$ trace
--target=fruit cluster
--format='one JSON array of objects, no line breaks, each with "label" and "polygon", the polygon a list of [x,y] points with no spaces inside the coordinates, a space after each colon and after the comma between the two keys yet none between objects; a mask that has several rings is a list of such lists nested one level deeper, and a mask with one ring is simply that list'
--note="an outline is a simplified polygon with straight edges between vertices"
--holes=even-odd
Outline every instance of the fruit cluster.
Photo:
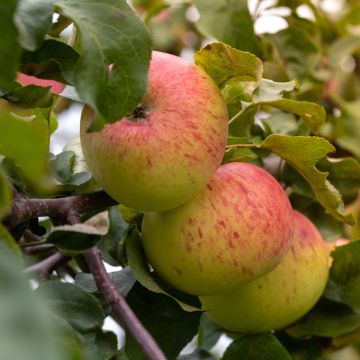
[{"label": "fruit cluster", "polygon": [[132,116],[107,125],[99,132],[87,132],[95,114],[89,106],[84,108],[81,124],[81,142],[86,162],[98,183],[113,197],[126,206],[145,211],[142,227],[143,245],[150,264],[163,279],[176,288],[200,297],[204,309],[213,321],[228,330],[236,332],[259,332],[286,327],[304,315],[317,301],[324,289],[328,275],[328,251],[319,232],[307,218],[293,210],[286,194],[278,182],[268,172],[252,164],[237,162],[221,165],[227,139],[228,117],[226,105],[218,89],[209,76],[199,67],[175,56],[153,51],[149,74],[148,92],[143,102]]}]

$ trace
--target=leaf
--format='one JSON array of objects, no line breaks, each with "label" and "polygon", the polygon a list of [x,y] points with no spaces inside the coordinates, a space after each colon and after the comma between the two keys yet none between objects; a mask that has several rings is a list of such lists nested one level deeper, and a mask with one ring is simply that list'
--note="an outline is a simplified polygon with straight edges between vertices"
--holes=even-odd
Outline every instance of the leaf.
[{"label": "leaf", "polygon": [[289,334],[299,337],[311,336],[311,335],[327,337],[337,337],[353,331],[360,327],[360,315],[353,312],[351,308],[344,304],[334,302],[323,298],[312,310],[295,325],[289,329]]},{"label": "leaf", "polygon": [[210,351],[216,344],[224,332],[224,330],[215,324],[210,320],[206,314],[202,314],[200,321],[199,329],[198,334],[198,347],[203,350]]},{"label": "leaf", "polygon": [[22,86],[16,83],[11,88],[6,90],[2,92],[0,91],[0,95],[1,97],[17,107],[26,109],[33,108],[47,108],[53,105],[53,95],[50,90],[51,86],[43,87],[42,86],[30,85],[22,87]]},{"label": "leaf", "polygon": [[360,241],[356,241],[336,248],[336,250],[331,253],[333,259],[333,263],[330,272],[330,278],[328,287],[326,291],[325,295],[329,300],[339,301],[348,305],[356,312],[360,314]]},{"label": "leaf", "polygon": [[54,172],[55,172],[55,176],[60,182],[65,183],[67,182],[73,173],[72,169],[75,158],[75,153],[72,151],[65,151],[56,155],[55,159],[52,160],[52,164]]},{"label": "leaf", "polygon": [[116,266],[122,265],[124,248],[125,246],[125,240],[127,236],[130,229],[129,225],[125,222],[121,215],[119,210],[119,206],[115,206],[108,209],[109,227],[107,234],[101,236],[101,240],[98,245],[98,248],[101,250],[104,260],[111,265]]},{"label": "leaf", "polygon": [[42,43],[46,34],[50,29],[52,23],[53,5],[54,0],[20,0],[15,15],[15,20],[19,33],[19,41],[22,47],[30,51],[35,51]]},{"label": "leaf", "polygon": [[289,354],[283,346],[277,339],[274,335],[270,334],[258,334],[256,335],[248,335],[240,338],[233,342],[227,349],[223,357],[223,360],[239,360],[237,359],[246,360],[292,360]]},{"label": "leaf", "polygon": [[212,354],[205,350],[199,349],[195,349],[192,353],[178,357],[178,360],[216,360],[216,359]]},{"label": "leaf", "polygon": [[[74,21],[77,27],[82,51],[74,73],[75,87],[82,100],[100,112],[107,122],[113,122],[127,115],[131,114],[144,97],[147,86],[147,74],[151,52],[150,36],[144,25],[125,1],[103,0],[84,0],[80,2],[76,0],[56,0],[56,11]],[[110,74],[109,64],[113,64]]]},{"label": "leaf", "polygon": [[332,43],[328,50],[329,54],[329,62],[331,66],[335,67],[339,66],[340,61],[346,56],[354,53],[358,49],[360,48],[360,41],[359,36],[354,35],[350,34],[345,37],[341,37]]},{"label": "leaf", "polygon": [[22,253],[16,241],[8,231],[5,226],[3,226],[0,222],[0,242],[7,245],[19,258],[22,258]]},{"label": "leaf", "polygon": [[315,166],[318,161],[326,156],[329,152],[333,152],[335,149],[328,141],[323,138],[317,137],[291,136],[281,135],[270,135],[261,143],[260,147],[270,150],[283,158],[304,177],[310,185],[314,193],[317,200],[332,216],[339,220],[349,224],[354,224],[354,218],[352,214],[345,214],[343,201],[339,192],[327,179],[328,173],[319,171]]},{"label": "leaf", "polygon": [[282,98],[284,92],[289,92],[293,90],[298,87],[297,81],[295,80],[290,81],[286,82],[277,82],[267,79],[263,78],[258,86],[254,95],[254,102],[265,101],[271,101],[278,100]]},{"label": "leaf", "polygon": [[1,89],[5,87],[15,79],[17,64],[20,57],[20,49],[17,42],[18,33],[14,24],[13,21],[14,14],[19,0],[0,1],[0,12],[1,16],[0,27],[1,38],[0,45],[0,95],[1,93]]},{"label": "leaf", "polygon": [[[152,292],[143,287],[137,282],[127,297],[127,302],[138,317],[142,323],[154,338],[169,360],[175,359],[187,343],[190,342],[197,332],[200,316],[200,312],[187,312],[181,309],[178,303],[166,295]],[[141,360],[145,358],[142,352],[132,338],[127,334],[125,347],[125,351],[129,359]]]},{"label": "leaf", "polygon": [[236,146],[231,146],[233,147],[228,147],[224,154],[224,156],[222,161],[223,165],[224,163],[235,162],[249,162],[257,158],[257,156],[254,152],[249,149],[243,148],[236,148]]},{"label": "leaf", "polygon": [[[134,285],[136,281],[135,277],[133,275],[130,267],[126,267],[119,271],[112,272],[108,273],[108,275],[116,287],[120,292],[123,296],[127,296],[128,293]],[[76,276],[76,284],[88,292],[94,292],[98,291],[97,286],[94,279],[92,275],[88,273],[78,273]]]},{"label": "leaf", "polygon": [[200,14],[200,18],[196,25],[199,29],[202,32],[210,38],[214,38],[238,49],[251,52],[257,55],[260,53],[258,42],[254,32],[253,24],[253,20],[249,12],[246,0],[219,0],[215,1],[211,0],[195,0],[194,2]]},{"label": "leaf", "polygon": [[45,40],[40,48],[33,52],[23,52],[21,59],[21,72],[44,79],[52,79],[61,82],[67,82],[72,85],[74,81],[73,76],[73,72],[76,64],[79,58],[79,54],[71,47],[62,42],[54,40]]},{"label": "leaf", "polygon": [[52,281],[47,281],[49,282],[42,283],[36,291],[47,298],[48,304],[53,310],[57,314],[63,318],[73,327],[80,332],[87,332],[98,327],[101,327],[105,316],[105,314],[99,302],[96,297],[88,293],[79,287],[69,283],[64,283]]},{"label": "leaf", "polygon": [[263,68],[261,60],[251,53],[238,50],[223,43],[213,43],[207,45],[196,53],[194,56],[195,63],[203,68],[213,79],[220,88],[223,88],[226,84],[240,82],[251,82],[254,90],[260,82],[262,74]]},{"label": "leaf", "polygon": [[161,288],[154,278],[148,267],[146,259],[142,245],[140,234],[135,227],[130,233],[126,240],[126,250],[129,264],[135,277],[139,282],[143,286],[147,289],[155,293],[167,295],[177,302],[182,309],[188,312],[196,312],[200,309],[190,305],[189,305],[179,300],[168,293]]},{"label": "leaf", "polygon": [[87,360],[108,360],[112,359],[113,355],[117,349],[117,336],[112,332],[104,332],[99,329],[99,330],[89,333],[82,334],[86,343]]},{"label": "leaf", "polygon": [[52,243],[55,245],[65,253],[74,254],[80,253],[92,247],[97,244],[100,240],[101,232],[94,227],[86,224],[76,224],[74,225],[68,225],[58,226],[53,229],[47,238],[47,242]]},{"label": "leaf", "polygon": [[43,298],[35,295],[31,289],[29,283],[21,274],[22,267],[20,261],[8,247],[4,245],[1,233],[0,234],[0,309],[0,338],[1,358],[15,360],[37,360],[41,359],[54,360],[67,360],[63,352],[61,347],[56,345],[56,340],[50,319],[47,315],[45,303]]},{"label": "leaf", "polygon": [[42,126],[35,126],[40,120],[37,116],[31,120],[22,120],[13,118],[10,114],[0,114],[0,154],[4,155],[14,160],[16,164],[20,167],[26,177],[31,181],[38,186],[48,181],[48,144],[49,130]]},{"label": "leaf", "polygon": [[5,216],[10,209],[11,208],[12,196],[12,192],[9,185],[10,185],[8,181],[2,171],[0,169],[0,219]]}]

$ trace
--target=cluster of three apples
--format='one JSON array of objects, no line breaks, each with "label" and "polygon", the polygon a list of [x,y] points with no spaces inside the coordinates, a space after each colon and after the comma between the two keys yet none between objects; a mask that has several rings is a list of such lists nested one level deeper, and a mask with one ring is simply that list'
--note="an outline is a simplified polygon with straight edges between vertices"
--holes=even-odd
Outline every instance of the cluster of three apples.
[{"label": "cluster of three apples", "polygon": [[[298,213],[293,214],[288,198],[277,180],[258,166],[245,163],[232,163],[220,166],[227,140],[228,118],[226,105],[218,89],[212,80],[201,68],[178,57],[153,51],[149,74],[148,90],[143,102],[132,116],[107,125],[100,132],[87,132],[95,114],[91,108],[84,107],[81,124],[81,141],[85,159],[96,180],[112,197],[129,207],[145,211],[142,227],[144,249],[152,266],[164,280],[178,289],[199,296],[210,317],[221,326],[233,331],[262,331],[284,326],[295,320],[310,308],[321,294],[327,278],[327,255],[320,235],[310,221]],[[285,306],[291,309],[284,313]]]}]

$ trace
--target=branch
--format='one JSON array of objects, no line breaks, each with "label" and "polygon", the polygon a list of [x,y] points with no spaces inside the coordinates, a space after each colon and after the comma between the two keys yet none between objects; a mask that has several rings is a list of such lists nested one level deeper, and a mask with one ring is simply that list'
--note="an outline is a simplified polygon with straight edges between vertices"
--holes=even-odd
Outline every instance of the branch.
[{"label": "branch", "polygon": [[85,257],[89,267],[93,275],[98,288],[102,293],[107,301],[111,306],[114,318],[129,331],[144,353],[150,360],[166,360],[166,358],[156,343],[153,338],[143,326],[118,290],[112,282],[109,277],[104,266],[100,253],[97,249],[93,248],[85,252]]},{"label": "branch", "polygon": [[28,220],[42,216],[57,217],[66,218],[70,212],[75,212],[81,214],[89,211],[100,210],[117,204],[118,203],[103,191],[102,190],[91,193],[61,198],[47,199],[37,199],[15,198],[10,211],[4,219],[3,221],[4,225],[11,229]]},{"label": "branch", "polygon": [[57,252],[42,261],[25,269],[23,272],[26,274],[32,274],[37,273],[41,276],[45,278],[47,278],[52,271],[59,266],[63,265],[71,259],[71,257],[62,255],[60,252]]}]

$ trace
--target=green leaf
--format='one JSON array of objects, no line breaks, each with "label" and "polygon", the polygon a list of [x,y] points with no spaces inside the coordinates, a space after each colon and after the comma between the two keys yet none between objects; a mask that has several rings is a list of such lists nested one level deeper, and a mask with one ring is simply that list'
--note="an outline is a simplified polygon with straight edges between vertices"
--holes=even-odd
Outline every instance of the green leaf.
[{"label": "green leaf", "polygon": [[240,338],[233,342],[227,349],[223,357],[223,360],[239,360],[237,359],[246,360],[291,360],[291,358],[287,351],[274,335],[270,334],[258,334],[256,335],[248,335]]},{"label": "green leaf", "polygon": [[12,249],[15,254],[20,258],[22,258],[22,253],[16,241],[4,226],[0,223],[0,242],[7,245],[10,249]]},{"label": "green leaf", "polygon": [[100,240],[101,232],[94,227],[86,224],[76,224],[74,225],[66,225],[55,227],[47,237],[47,242],[52,243],[64,252],[70,254],[77,254],[89,249],[97,244]]},{"label": "green leaf", "polygon": [[212,354],[205,350],[199,349],[195,349],[192,353],[178,357],[178,360],[216,360],[216,359]]},{"label": "green leaf", "polygon": [[128,224],[124,220],[121,215],[119,210],[119,206],[115,206],[108,209],[109,227],[107,234],[101,236],[101,240],[98,245],[98,248],[101,250],[104,260],[111,265],[116,266],[123,265],[123,257],[125,242],[127,236],[130,229]]},{"label": "green leaf", "polygon": [[57,314],[66,320],[72,327],[80,332],[87,332],[91,330],[102,326],[105,314],[99,302],[95,297],[74,284],[51,281],[42,284],[36,291],[47,298],[48,304],[53,310]]},{"label": "green leaf", "polygon": [[285,82],[278,82],[271,80],[262,78],[259,84],[254,95],[254,102],[265,101],[271,101],[278,100],[282,98],[284,92],[289,92],[299,87],[296,80]]},{"label": "green leaf", "polygon": [[69,179],[73,173],[72,169],[75,158],[75,153],[72,151],[65,151],[63,152],[58,154],[51,162],[53,167],[55,177],[61,182],[66,183]]},{"label": "green leaf", "polygon": [[[132,272],[130,267],[126,267],[120,271],[110,272],[108,275],[116,287],[120,292],[123,296],[127,296],[128,293],[135,284],[136,280]],[[78,273],[76,276],[76,284],[88,292],[94,292],[98,291],[98,289],[94,279],[92,275],[88,273]]]},{"label": "green leaf", "polygon": [[234,146],[228,147],[224,154],[223,158],[222,163],[237,162],[249,162],[257,158],[257,156],[254,152],[249,149],[243,148],[237,148],[236,145]]},{"label": "green leaf", "polygon": [[[77,27],[82,51],[74,75],[75,85],[81,99],[100,112],[107,122],[113,122],[127,115],[131,114],[144,97],[147,87],[147,74],[151,51],[150,37],[144,25],[125,1],[105,0],[84,0],[80,2],[76,0],[56,0],[56,11],[73,20]],[[108,67],[113,64],[111,74]]]},{"label": "green leaf", "polygon": [[254,55],[250,53],[238,50],[223,43],[213,43],[207,45],[196,53],[194,57],[196,64],[202,67],[213,79],[220,88],[223,88],[227,85],[233,85],[239,83],[251,84],[252,92],[260,82],[263,69],[262,61]]},{"label": "green leaf", "polygon": [[0,314],[0,338],[1,358],[15,360],[37,360],[41,359],[54,360],[67,360],[68,358],[64,355],[61,347],[57,346],[51,322],[47,314],[47,309],[43,298],[35,295],[31,289],[29,283],[21,274],[22,266],[15,254],[8,247],[4,245],[1,233],[0,234]]},{"label": "green leaf", "polygon": [[215,1],[211,0],[195,0],[194,2],[200,14],[200,18],[196,25],[199,29],[202,32],[209,37],[212,37],[224,42],[238,49],[251,52],[258,55],[260,52],[257,39],[254,32],[253,24],[253,20],[249,12],[246,0],[219,0]]},{"label": "green leaf", "polygon": [[126,250],[129,264],[135,277],[139,282],[143,286],[147,289],[155,293],[167,295],[177,302],[182,309],[188,312],[196,312],[200,309],[190,305],[189,305],[179,300],[168,293],[161,288],[153,276],[153,273],[150,272],[144,252],[142,244],[140,235],[137,229],[133,228],[126,240]]},{"label": "green leaf", "polygon": [[310,185],[316,197],[317,201],[333,216],[339,220],[350,224],[354,224],[354,218],[351,214],[345,215],[344,206],[340,193],[327,179],[328,173],[319,171],[315,166],[318,161],[326,156],[329,152],[333,152],[335,149],[325,138],[316,137],[292,136],[280,135],[270,135],[261,143],[260,147],[270,150],[284,159],[304,177]]},{"label": "green leaf", "polygon": [[329,48],[328,52],[329,62],[331,66],[335,67],[339,66],[340,61],[346,56],[352,54],[360,48],[360,40],[359,36],[353,35],[351,34],[345,37],[340,38],[333,42]]},{"label": "green leaf", "polygon": [[46,34],[50,29],[52,23],[53,5],[54,0],[20,0],[15,15],[15,20],[19,33],[19,41],[22,47],[30,51],[35,51],[42,43]]},{"label": "green leaf", "polygon": [[117,336],[112,332],[103,332],[102,330],[98,329],[99,330],[89,333],[82,334],[86,344],[87,360],[109,360],[113,358],[113,356],[117,349]]},{"label": "green leaf", "polygon": [[71,47],[62,42],[54,40],[45,40],[40,48],[33,52],[23,52],[21,59],[21,72],[44,79],[52,79],[61,82],[67,82],[70,84],[74,84],[73,73],[76,64],[79,58],[79,54]]},{"label": "green leaf", "polygon": [[274,34],[267,34],[266,37],[276,48],[280,55],[281,59],[286,65],[287,71],[291,78],[301,78],[312,73],[319,62],[321,58],[320,50],[319,48],[307,32],[297,27],[289,27]]},{"label": "green leaf", "polygon": [[45,183],[48,179],[48,146],[49,130],[40,124],[41,120],[37,117],[31,119],[23,120],[12,117],[10,114],[0,114],[0,154],[8,157],[14,160],[16,164],[20,167],[26,177],[35,184],[39,186]]},{"label": "green leaf", "polygon": [[327,337],[337,337],[353,331],[360,327],[360,315],[353,312],[351,308],[344,304],[334,302],[323,298],[313,309],[294,326],[289,329],[289,333],[298,337],[304,337],[313,335]]},{"label": "green leaf", "polygon": [[339,301],[348,305],[356,312],[360,314],[360,241],[356,241],[349,244],[338,247],[331,254],[333,262],[330,272],[330,279],[328,287],[326,291],[325,296],[330,299],[335,301]]},{"label": "green leaf", "polygon": [[261,107],[270,107],[279,109],[283,111],[301,116],[308,125],[313,133],[317,133],[326,120],[326,113],[323,107],[315,103],[304,101],[299,101],[285,98],[281,99],[269,101],[256,101],[250,104],[230,120],[231,121],[230,130],[231,134],[239,136],[243,135],[243,131],[238,130],[242,128],[241,124],[243,124],[247,118],[247,122],[254,122],[254,117],[260,106]]},{"label": "green leaf", "polygon": [[14,24],[13,21],[14,14],[19,0],[0,1],[0,12],[1,16],[0,27],[1,38],[0,45],[0,94],[2,88],[5,87],[15,79],[17,65],[20,55],[20,49],[17,42],[18,33]]},{"label": "green leaf", "polygon": [[0,171],[0,219],[10,210],[11,206],[12,196],[12,192],[9,185],[10,185],[8,181],[2,171]]},{"label": "green leaf", "polygon": [[[175,359],[187,343],[190,342],[197,332],[199,323],[200,312],[187,312],[181,309],[178,303],[166,295],[152,292],[143,287],[137,282],[127,297],[127,302],[138,317],[142,323],[155,339],[169,360]],[[141,360],[145,358],[135,341],[127,333],[125,351],[129,359]]]},{"label": "green leaf", "polygon": [[50,86],[45,87],[33,85],[24,86],[24,87],[14,82],[14,86],[9,89],[4,90],[3,93],[0,89],[0,96],[4,99],[18,107],[27,109],[32,108],[46,108],[50,107],[53,103],[53,95],[50,91]]},{"label": "green leaf", "polygon": [[200,321],[199,329],[198,334],[198,347],[203,350],[210,351],[216,344],[224,332],[224,330],[215,324],[210,320],[206,314],[202,314]]}]

